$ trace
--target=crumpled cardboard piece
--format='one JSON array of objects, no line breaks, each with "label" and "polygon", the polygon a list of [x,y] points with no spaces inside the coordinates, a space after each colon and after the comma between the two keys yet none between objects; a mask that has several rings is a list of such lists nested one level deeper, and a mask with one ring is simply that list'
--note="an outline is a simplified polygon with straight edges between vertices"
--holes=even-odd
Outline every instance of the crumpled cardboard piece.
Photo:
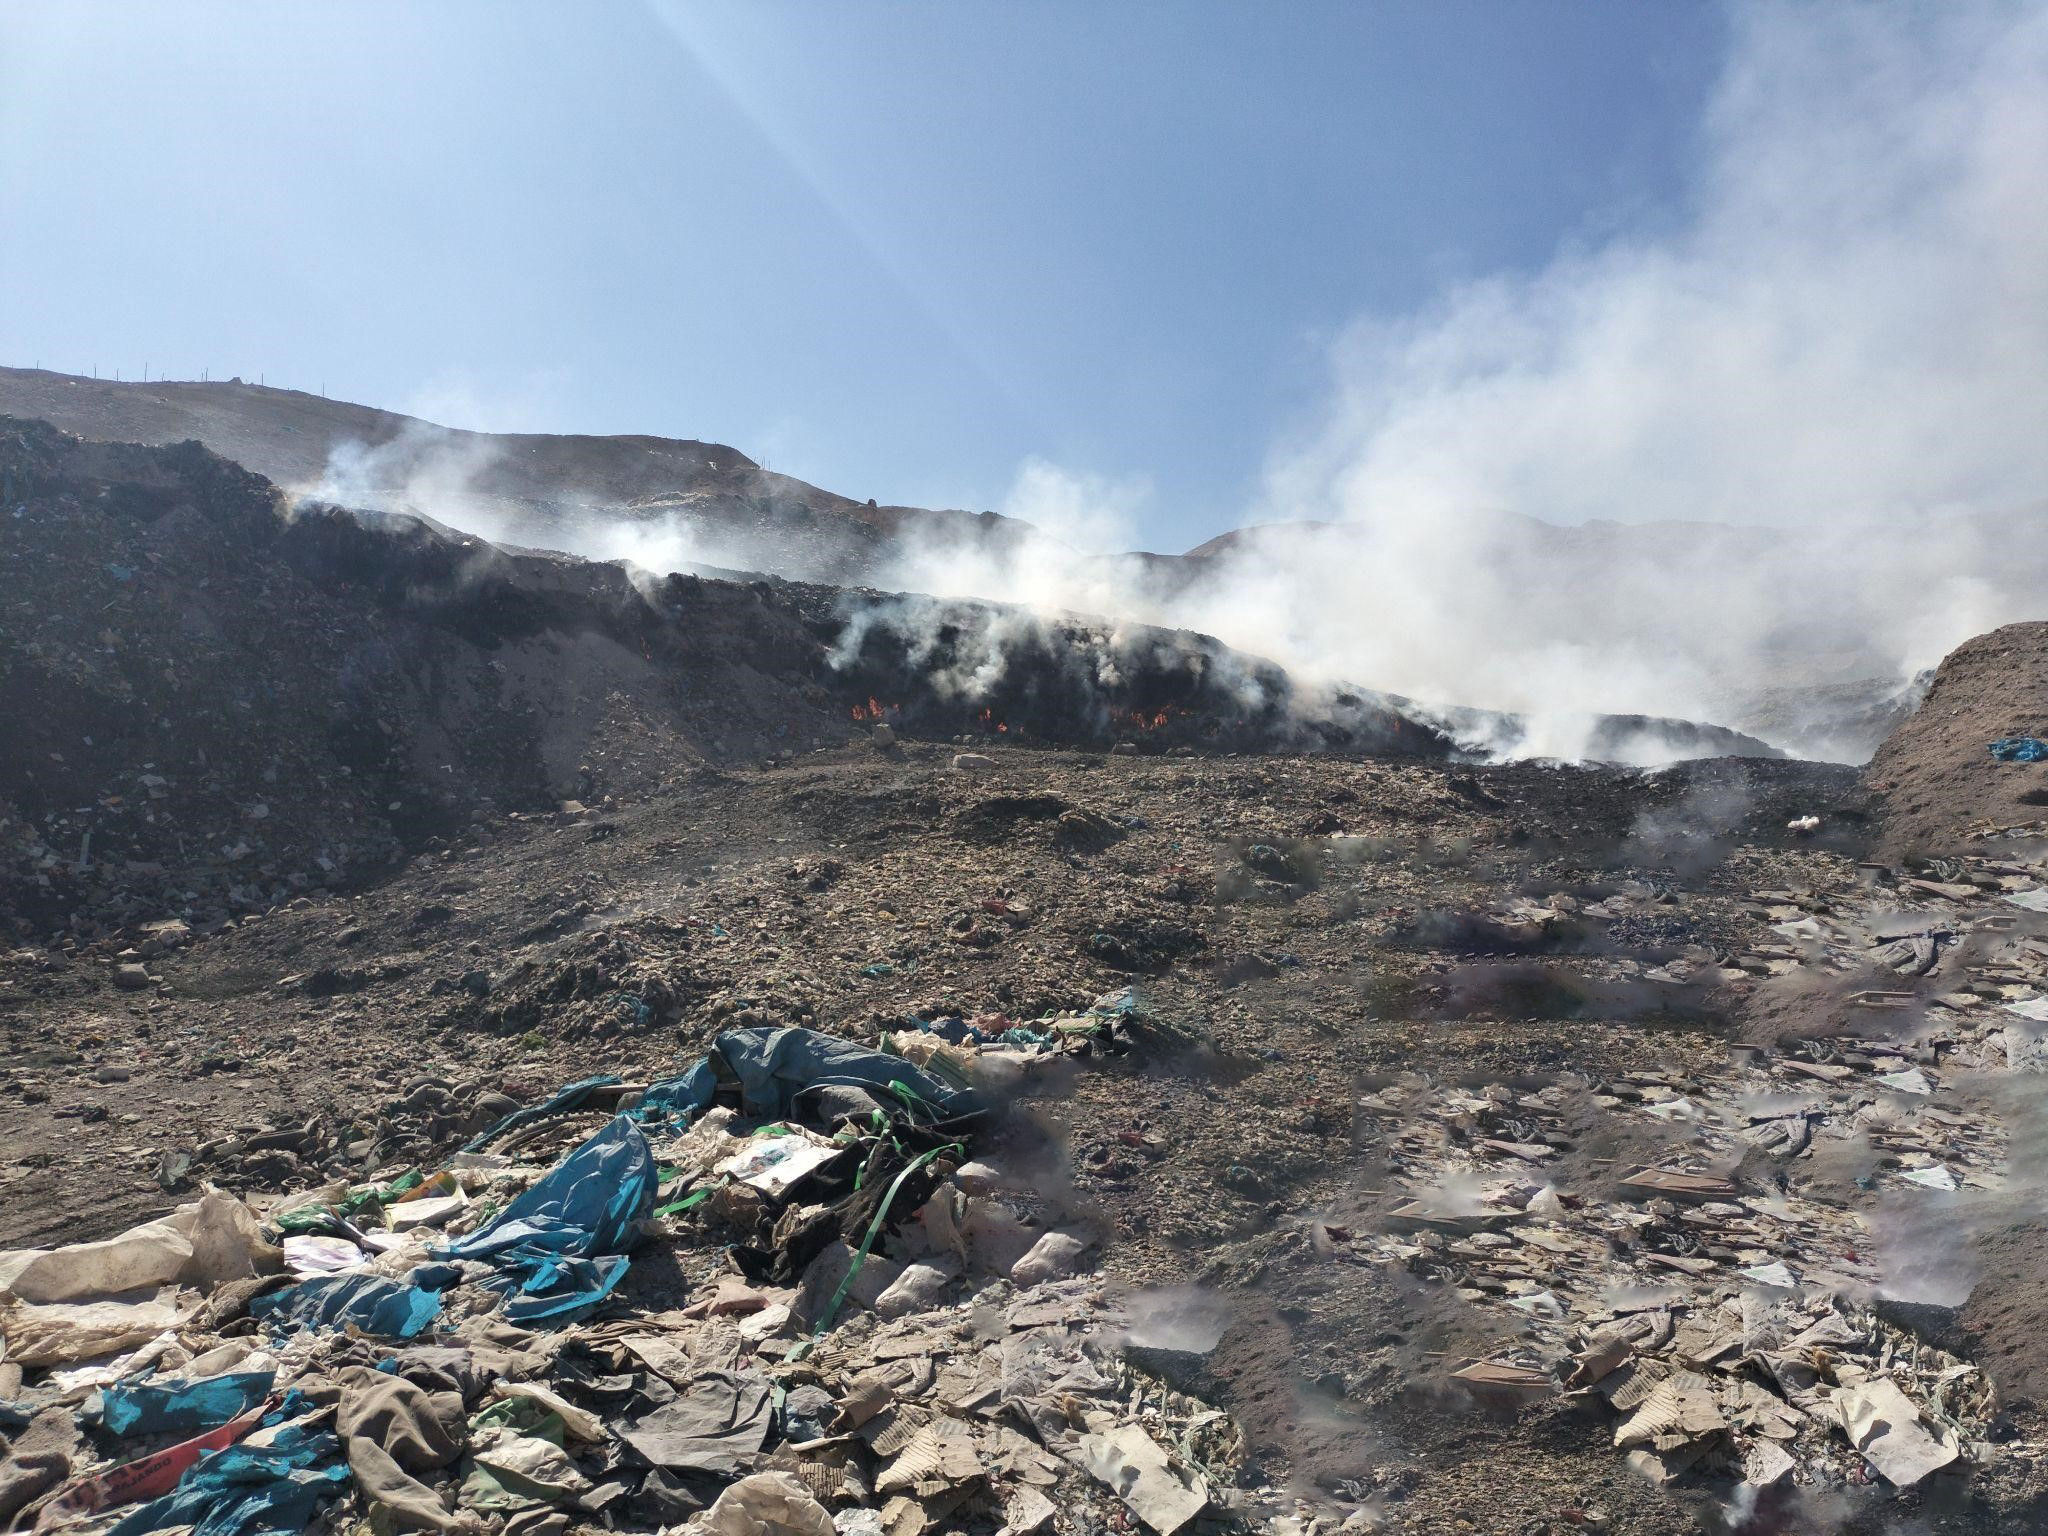
[{"label": "crumpled cardboard piece", "polygon": [[1728,1426],[1719,1409],[1712,1381],[1690,1371],[1678,1371],[1656,1386],[1632,1417],[1616,1429],[1613,1442],[1617,1448],[1649,1443],[1661,1452],[1723,1430]]},{"label": "crumpled cardboard piece", "polygon": [[1909,1487],[1958,1458],[1959,1449],[1929,1433],[1916,1407],[1890,1378],[1877,1377],[1857,1387],[1837,1389],[1831,1403],[1851,1444],[1894,1486]]},{"label": "crumpled cardboard piece", "polygon": [[1133,1513],[1159,1536],[1172,1536],[1210,1506],[1210,1492],[1202,1475],[1177,1466],[1142,1427],[1127,1424],[1105,1434],[1081,1435],[1079,1443],[1085,1469],[1113,1490]]},{"label": "crumpled cardboard piece", "polygon": [[765,1472],[744,1477],[723,1490],[712,1506],[685,1529],[714,1536],[837,1536],[831,1516],[797,1479],[785,1473]]}]

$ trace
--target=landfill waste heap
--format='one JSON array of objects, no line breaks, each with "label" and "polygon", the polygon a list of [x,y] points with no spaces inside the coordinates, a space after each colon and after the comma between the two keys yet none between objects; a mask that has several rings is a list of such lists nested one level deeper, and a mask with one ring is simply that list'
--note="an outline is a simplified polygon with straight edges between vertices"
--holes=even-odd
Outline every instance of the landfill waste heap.
[{"label": "landfill waste heap", "polygon": [[[11,878],[0,959],[0,1523],[19,1530],[251,1536],[324,1531],[965,1533],[2038,1531],[2048,1525],[2048,1240],[2034,1158],[2048,1004],[2048,745],[2048,625],[2016,626],[1964,648],[1869,770],[1748,756],[1637,770],[1203,735],[1125,717],[1086,740],[852,714],[834,692],[813,597],[701,582],[702,626],[639,629],[634,593],[544,562],[455,609],[372,596],[360,528],[316,521],[280,542],[240,473],[194,453],[72,447],[26,432],[50,485],[103,487],[54,519],[40,500],[0,506],[5,690],[68,675],[134,717],[28,723],[0,751]],[[158,533],[144,551],[111,544],[128,507]],[[96,570],[108,640],[75,602]]]}]

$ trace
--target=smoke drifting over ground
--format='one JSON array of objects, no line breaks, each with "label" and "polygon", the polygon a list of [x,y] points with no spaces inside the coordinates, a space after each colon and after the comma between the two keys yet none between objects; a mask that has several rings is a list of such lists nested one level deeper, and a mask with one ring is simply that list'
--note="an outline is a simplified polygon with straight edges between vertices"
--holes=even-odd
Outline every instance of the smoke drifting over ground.
[{"label": "smoke drifting over ground", "polygon": [[[1658,729],[1619,745],[1604,713],[1714,720],[1805,755],[1861,761],[1894,722],[1918,674],[1968,635],[2040,612],[2048,581],[2048,276],[2048,210],[2037,168],[2048,161],[2048,15],[2038,8],[1743,9],[1728,65],[1699,134],[1699,169],[1686,206],[1655,232],[1569,247],[1538,273],[1469,283],[1415,317],[1361,321],[1332,348],[1332,385],[1321,417],[1274,455],[1248,527],[1180,557],[1127,554],[1149,488],[1025,464],[1002,510],[1036,532],[959,517],[908,526],[854,577],[857,584],[1198,630],[1283,666],[1307,689],[1356,685],[1420,701],[1461,741],[1510,755],[1664,760],[1673,752]],[[726,521],[659,506],[608,507],[600,493],[553,507],[551,544],[660,571],[713,565],[821,580],[759,519]],[[464,493],[482,465],[404,437],[372,450],[337,452],[317,495],[361,506],[403,504],[489,537],[518,537],[499,505]],[[877,618],[902,630],[924,609],[907,604]]]}]

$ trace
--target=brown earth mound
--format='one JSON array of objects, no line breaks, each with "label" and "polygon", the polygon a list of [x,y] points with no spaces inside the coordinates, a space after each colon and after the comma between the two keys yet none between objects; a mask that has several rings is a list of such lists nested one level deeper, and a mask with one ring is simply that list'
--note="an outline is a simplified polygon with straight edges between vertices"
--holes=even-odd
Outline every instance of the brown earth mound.
[{"label": "brown earth mound", "polygon": [[506,434],[463,431],[377,408],[240,381],[113,382],[32,369],[0,368],[0,416],[38,418],[91,440],[166,446],[192,440],[289,490],[387,511],[427,512],[498,539],[550,548],[581,548],[592,520],[671,526],[690,548],[694,566],[772,572],[792,579],[852,583],[873,581],[891,561],[892,540],[900,535],[999,549],[1029,533],[1028,526],[997,514],[876,505],[776,473],[726,445],[648,435]]},{"label": "brown earth mound", "polygon": [[1885,850],[1894,855],[1937,855],[1954,850],[1974,833],[2048,821],[2048,763],[2000,762],[1989,755],[1988,744],[2007,737],[2048,737],[2048,621],[2008,625],[1966,642],[1943,660],[1920,707],[1886,739],[1866,771],[1865,784],[1885,799]]},{"label": "brown earth mound", "polygon": [[1168,748],[1371,750],[1442,756],[1449,742],[1379,698],[1343,693],[1303,701],[1281,670],[1195,635],[785,583],[646,576],[621,565],[498,547],[421,520],[298,502],[194,442],[159,448],[83,441],[38,422],[0,421],[0,719],[0,930],[101,932],[144,910],[202,914],[267,907],[315,887],[355,888],[398,858],[485,816],[654,793],[716,766],[837,742],[872,725],[911,737]]},{"label": "brown earth mound", "polygon": [[39,423],[0,423],[0,570],[7,572],[0,612],[0,822],[0,927],[119,921],[127,907],[264,906],[311,887],[351,885],[480,811],[553,808],[558,801],[653,788],[710,760],[816,739],[844,716],[811,678],[821,647],[799,615],[757,587],[684,578],[668,596],[689,622],[647,601],[620,567],[509,553],[405,519],[373,525],[331,507],[287,517],[275,488],[193,443],[163,449],[81,442]]}]

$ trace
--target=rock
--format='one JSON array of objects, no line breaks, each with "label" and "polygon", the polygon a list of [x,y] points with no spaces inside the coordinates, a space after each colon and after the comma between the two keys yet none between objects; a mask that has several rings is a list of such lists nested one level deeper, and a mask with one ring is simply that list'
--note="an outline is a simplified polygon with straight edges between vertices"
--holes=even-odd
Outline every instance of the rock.
[{"label": "rock", "polygon": [[[803,1274],[791,1310],[808,1324],[822,1317],[838,1287],[852,1269],[853,1251],[844,1241],[835,1241],[824,1248]],[[844,1304],[872,1307],[902,1273],[902,1266],[878,1253],[870,1253],[845,1293]]]},{"label": "rock", "polygon": [[152,985],[154,980],[141,963],[125,963],[116,966],[112,973],[113,985],[124,990],[143,990]]},{"label": "rock", "polygon": [[976,773],[991,771],[997,766],[995,760],[983,754],[971,753],[956,753],[952,760],[952,766],[957,772]]},{"label": "rock", "polygon": [[984,1161],[969,1160],[954,1171],[953,1181],[969,1195],[989,1195],[1009,1186],[1011,1182],[999,1169]]}]

